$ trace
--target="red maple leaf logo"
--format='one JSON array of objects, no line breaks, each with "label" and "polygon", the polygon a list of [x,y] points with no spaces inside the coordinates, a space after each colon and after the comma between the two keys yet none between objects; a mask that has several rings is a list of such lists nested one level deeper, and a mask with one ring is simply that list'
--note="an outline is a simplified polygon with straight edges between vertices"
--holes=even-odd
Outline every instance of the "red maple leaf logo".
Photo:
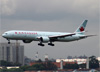
[{"label": "red maple leaf logo", "polygon": [[84,29],[82,26],[80,29],[81,32],[85,30]]}]

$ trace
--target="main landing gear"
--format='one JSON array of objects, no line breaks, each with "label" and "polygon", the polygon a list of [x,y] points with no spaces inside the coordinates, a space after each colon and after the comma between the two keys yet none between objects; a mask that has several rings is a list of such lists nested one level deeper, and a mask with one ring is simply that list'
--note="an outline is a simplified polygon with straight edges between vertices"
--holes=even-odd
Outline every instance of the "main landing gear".
[{"label": "main landing gear", "polygon": [[49,44],[48,45],[53,46],[55,45],[51,43],[47,43]]},{"label": "main landing gear", "polygon": [[[46,46],[41,42],[37,44],[40,46]],[[54,46],[54,43],[53,45],[51,41],[49,44],[48,42],[48,45],[53,46]]]},{"label": "main landing gear", "polygon": [[46,46],[44,44],[40,43],[37,44],[40,46]]}]

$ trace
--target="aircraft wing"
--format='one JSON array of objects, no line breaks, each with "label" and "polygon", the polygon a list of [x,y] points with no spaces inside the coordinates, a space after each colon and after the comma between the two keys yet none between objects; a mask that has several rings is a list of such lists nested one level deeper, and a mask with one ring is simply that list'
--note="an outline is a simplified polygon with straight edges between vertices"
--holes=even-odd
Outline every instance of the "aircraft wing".
[{"label": "aircraft wing", "polygon": [[49,36],[49,38],[62,38],[63,37],[75,35],[77,33],[73,33],[69,34],[59,35]]}]

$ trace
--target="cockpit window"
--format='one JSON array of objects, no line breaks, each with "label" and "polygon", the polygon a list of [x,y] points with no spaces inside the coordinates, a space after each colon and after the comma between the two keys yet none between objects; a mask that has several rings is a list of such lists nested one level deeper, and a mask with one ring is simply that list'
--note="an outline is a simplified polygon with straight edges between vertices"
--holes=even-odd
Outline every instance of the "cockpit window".
[{"label": "cockpit window", "polygon": [[8,34],[6,33],[5,33],[6,35]]}]

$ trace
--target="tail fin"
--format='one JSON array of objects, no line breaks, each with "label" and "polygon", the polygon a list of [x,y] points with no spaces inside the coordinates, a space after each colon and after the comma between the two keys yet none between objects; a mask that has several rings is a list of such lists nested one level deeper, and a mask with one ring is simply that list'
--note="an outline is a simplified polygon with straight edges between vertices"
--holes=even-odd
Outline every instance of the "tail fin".
[{"label": "tail fin", "polygon": [[85,20],[77,29],[75,32],[80,33],[82,32],[82,34],[85,30],[85,28],[87,24],[88,20]]}]

